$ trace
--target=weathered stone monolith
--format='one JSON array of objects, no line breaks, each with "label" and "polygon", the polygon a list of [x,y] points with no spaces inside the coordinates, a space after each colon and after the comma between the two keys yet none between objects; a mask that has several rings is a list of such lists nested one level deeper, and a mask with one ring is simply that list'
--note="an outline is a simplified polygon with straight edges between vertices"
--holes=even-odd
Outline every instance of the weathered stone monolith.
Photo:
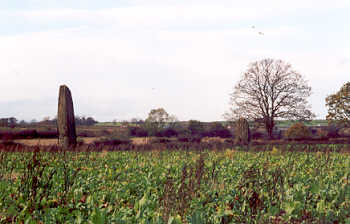
[{"label": "weathered stone monolith", "polygon": [[250,132],[249,125],[248,121],[244,118],[240,118],[236,121],[234,134],[235,136],[235,144],[246,145],[248,145],[250,140]]},{"label": "weathered stone monolith", "polygon": [[57,122],[59,138],[59,145],[64,148],[70,148],[75,146],[77,142],[76,141],[76,132],[74,112],[73,103],[71,93],[68,87],[64,85],[60,86],[59,94],[58,109]]}]

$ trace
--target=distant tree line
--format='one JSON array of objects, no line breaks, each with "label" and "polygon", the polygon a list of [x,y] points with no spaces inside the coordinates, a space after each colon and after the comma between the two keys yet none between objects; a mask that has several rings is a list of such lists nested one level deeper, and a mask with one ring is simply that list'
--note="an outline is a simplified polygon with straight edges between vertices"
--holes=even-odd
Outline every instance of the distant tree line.
[{"label": "distant tree line", "polygon": [[0,127],[12,127],[12,128],[16,126],[17,122],[17,119],[13,117],[9,117],[11,118],[0,118]]},{"label": "distant tree line", "polygon": [[232,136],[230,130],[221,123],[217,122],[206,123],[195,120],[191,120],[187,122],[179,122],[177,118],[173,115],[169,115],[163,108],[159,108],[151,110],[146,120],[138,125],[129,127],[129,135],[136,137],[145,137],[149,136],[162,137],[200,137],[198,138],[207,137],[218,137],[227,138]]},{"label": "distant tree line", "polygon": [[[50,119],[50,117],[44,117],[42,121],[37,122],[34,118],[32,121],[28,122],[22,120],[18,122],[17,118],[12,117],[10,118],[0,118],[0,127],[9,127],[13,128],[17,126],[23,127],[27,126],[38,125],[51,125],[56,126],[57,124],[57,118]],[[78,116],[77,116],[75,118],[76,125],[90,126],[94,125],[99,122],[97,121],[92,117]]]},{"label": "distant tree line", "polygon": [[[94,125],[99,122],[97,121],[92,117],[79,116],[75,116],[75,124],[80,126],[90,126]],[[57,119],[56,117],[52,119],[46,118],[44,118],[40,123],[48,125],[57,125]]]},{"label": "distant tree line", "polygon": [[148,129],[148,127],[143,125],[139,126],[129,127],[129,134],[134,137],[152,137],[150,136],[158,137],[195,137],[199,138],[208,137],[216,137],[227,138],[232,137],[230,130],[222,125],[221,123],[217,122],[213,122],[208,125],[204,125],[204,123],[197,121],[201,124],[200,129],[198,129],[194,132],[191,131],[191,121],[185,125],[179,123],[172,127],[168,127],[163,129],[159,129],[156,133],[154,130]]}]

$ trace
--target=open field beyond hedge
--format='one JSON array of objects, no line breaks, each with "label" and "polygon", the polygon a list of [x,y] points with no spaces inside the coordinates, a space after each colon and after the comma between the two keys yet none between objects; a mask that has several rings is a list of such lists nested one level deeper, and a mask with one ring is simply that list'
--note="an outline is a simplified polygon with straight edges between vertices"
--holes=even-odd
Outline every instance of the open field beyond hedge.
[{"label": "open field beyond hedge", "polygon": [[303,223],[350,223],[350,155],[346,153],[324,152],[284,152],[275,147],[272,151],[258,152],[251,152],[231,150],[217,151],[159,151],[155,150],[146,152],[73,152],[59,153],[29,152],[0,152],[0,222],[52,223]]}]

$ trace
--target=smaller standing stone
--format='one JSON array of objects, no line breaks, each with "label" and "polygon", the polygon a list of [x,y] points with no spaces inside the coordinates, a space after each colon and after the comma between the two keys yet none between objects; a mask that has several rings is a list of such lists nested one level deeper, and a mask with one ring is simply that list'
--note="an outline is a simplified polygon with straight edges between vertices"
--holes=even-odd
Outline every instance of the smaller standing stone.
[{"label": "smaller standing stone", "polygon": [[59,140],[59,145],[64,148],[75,147],[77,142],[76,141],[77,135],[76,137],[76,132],[74,112],[73,103],[71,93],[68,87],[64,85],[63,85],[61,86],[60,87],[59,93],[58,110],[57,121]]},{"label": "smaller standing stone", "polygon": [[234,133],[235,137],[235,144],[244,145],[248,145],[250,141],[250,132],[249,125],[248,121],[244,118],[240,118],[236,121],[235,125],[235,129]]}]

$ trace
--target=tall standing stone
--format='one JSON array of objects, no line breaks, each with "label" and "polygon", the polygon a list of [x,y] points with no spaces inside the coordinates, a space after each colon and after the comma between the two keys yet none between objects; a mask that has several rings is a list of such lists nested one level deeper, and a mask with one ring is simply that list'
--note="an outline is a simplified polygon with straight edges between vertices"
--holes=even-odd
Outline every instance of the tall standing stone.
[{"label": "tall standing stone", "polygon": [[237,144],[244,145],[248,145],[250,140],[250,132],[249,125],[248,121],[244,118],[239,118],[237,122],[236,120],[234,135],[235,135],[235,143]]},{"label": "tall standing stone", "polygon": [[57,121],[59,138],[59,145],[65,148],[73,147],[77,144],[76,139],[77,138],[76,133],[75,121],[73,103],[71,93],[68,87],[64,85],[60,86],[59,94],[58,109]]}]

